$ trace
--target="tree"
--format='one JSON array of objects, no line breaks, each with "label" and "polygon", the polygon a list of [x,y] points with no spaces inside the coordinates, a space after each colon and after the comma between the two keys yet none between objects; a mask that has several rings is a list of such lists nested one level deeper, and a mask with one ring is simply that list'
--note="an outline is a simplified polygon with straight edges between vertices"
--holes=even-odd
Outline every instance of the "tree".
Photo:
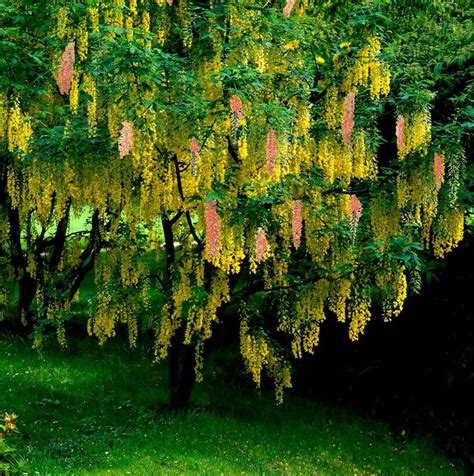
[{"label": "tree", "polygon": [[[66,321],[85,277],[93,270],[97,289],[87,329],[103,343],[121,322],[128,326],[130,344],[134,346],[140,329],[156,331],[156,359],[169,357],[172,401],[177,408],[188,404],[194,378],[201,378],[204,346],[225,309],[231,306],[240,314],[241,354],[257,386],[264,368],[274,380],[278,401],[291,383],[291,359],[313,352],[318,343],[320,327],[330,314],[347,323],[351,340],[358,340],[371,316],[371,302],[381,302],[385,320],[400,314],[409,284],[417,291],[426,256],[442,257],[462,240],[465,209],[472,205],[464,187],[467,85],[461,81],[450,112],[433,120],[431,110],[438,80],[428,81],[432,63],[392,30],[402,7],[382,1],[317,5],[311,2],[153,1],[120,0],[93,2],[3,2],[2,17],[0,93],[1,139],[1,226],[0,255],[5,264],[4,285],[14,280],[19,287],[18,315],[34,333],[36,345],[53,328],[63,343]],[[467,15],[439,1],[431,18],[412,7],[402,24],[407,32],[421,18],[425,25],[433,16],[460,26],[449,38],[460,48],[469,30]],[[73,215],[88,215],[85,229],[71,230]]]}]

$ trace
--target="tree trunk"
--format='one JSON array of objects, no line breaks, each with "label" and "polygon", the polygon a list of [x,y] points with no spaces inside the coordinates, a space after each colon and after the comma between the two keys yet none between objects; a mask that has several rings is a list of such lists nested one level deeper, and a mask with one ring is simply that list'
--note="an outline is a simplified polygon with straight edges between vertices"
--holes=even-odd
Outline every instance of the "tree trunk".
[{"label": "tree trunk", "polygon": [[[184,345],[184,330],[180,327],[172,338],[169,355],[169,370],[170,408],[177,410],[186,410],[190,405],[192,389],[195,381],[194,356],[194,350],[192,346]],[[172,296],[175,255],[173,231],[173,225],[183,213],[179,212],[173,219],[169,219],[167,215],[162,215],[162,223],[165,240],[166,262],[163,291],[168,298]],[[170,298],[170,303],[172,306],[172,301]]]},{"label": "tree trunk", "polygon": [[19,280],[19,299],[18,306],[19,318],[22,324],[30,330],[34,329],[33,328],[33,318],[31,310],[31,305],[35,297],[37,289],[37,284],[36,280],[29,275],[26,271]]},{"label": "tree trunk", "polygon": [[196,379],[195,370],[194,348],[192,346],[183,344],[183,337],[182,332],[178,331],[175,335],[172,340],[169,356],[169,370],[170,406],[172,409],[181,411],[190,408],[192,390]]},{"label": "tree trunk", "polygon": [[23,253],[21,243],[21,229],[19,212],[8,203],[9,236],[10,242],[10,260],[15,270],[15,274],[18,281],[19,289],[19,301],[18,306],[19,318],[24,326],[32,330],[33,326],[31,311],[30,307],[37,290],[37,282],[30,274],[27,269],[27,261]]}]

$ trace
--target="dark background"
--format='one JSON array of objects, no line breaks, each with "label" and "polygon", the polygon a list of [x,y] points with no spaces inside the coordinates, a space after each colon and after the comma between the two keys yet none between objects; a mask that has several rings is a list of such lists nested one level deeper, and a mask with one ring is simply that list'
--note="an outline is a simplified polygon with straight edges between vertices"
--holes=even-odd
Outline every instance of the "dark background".
[{"label": "dark background", "polygon": [[468,474],[474,474],[474,272],[474,240],[471,235],[436,268],[434,279],[423,283],[421,294],[409,297],[402,314],[387,324],[375,315],[358,342],[352,344],[347,338],[347,326],[329,319],[322,328],[320,343],[315,355],[299,362],[295,377],[296,391],[307,396],[349,406],[359,412],[388,420],[395,435],[401,438],[408,438],[421,433],[433,435],[437,444],[453,458],[462,461]]}]

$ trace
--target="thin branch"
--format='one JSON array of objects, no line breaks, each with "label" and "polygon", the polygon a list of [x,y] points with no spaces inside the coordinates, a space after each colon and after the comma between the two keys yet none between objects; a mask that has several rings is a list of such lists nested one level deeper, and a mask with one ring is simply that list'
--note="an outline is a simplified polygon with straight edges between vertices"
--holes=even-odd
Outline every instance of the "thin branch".
[{"label": "thin branch", "polygon": [[232,143],[230,136],[227,136],[228,147],[228,151],[232,158],[235,162],[239,163],[241,162],[239,158],[236,150]]},{"label": "thin branch", "polygon": [[70,238],[76,235],[89,234],[90,232],[90,230],[82,230],[78,231],[72,232],[66,235],[66,239]]},{"label": "thin branch", "polygon": [[348,195],[355,194],[364,194],[368,193],[368,189],[364,188],[365,189],[355,189],[349,190],[339,187],[329,189],[325,190],[321,193],[323,196],[335,193],[344,194],[350,194]]},{"label": "thin branch", "polygon": [[174,217],[169,220],[171,225],[174,225],[179,219],[182,216],[183,212],[184,211],[178,211],[175,215]]},{"label": "thin branch", "polygon": [[[184,192],[183,190],[181,176],[181,172],[179,167],[179,163],[176,155],[172,156],[172,160],[175,165],[176,174],[177,180],[178,191],[182,200],[184,205],[185,199]],[[196,242],[201,246],[203,245],[203,241],[199,237],[192,222],[191,216],[189,210],[186,210],[185,214],[188,225],[191,233]]]}]

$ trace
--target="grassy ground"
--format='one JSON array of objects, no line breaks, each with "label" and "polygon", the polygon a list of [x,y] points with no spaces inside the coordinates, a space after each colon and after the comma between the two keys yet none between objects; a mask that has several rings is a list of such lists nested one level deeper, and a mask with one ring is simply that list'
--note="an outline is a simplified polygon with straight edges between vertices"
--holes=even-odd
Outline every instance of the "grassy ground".
[{"label": "grassy ground", "polygon": [[5,338],[0,341],[0,410],[18,413],[20,433],[13,441],[23,459],[24,471],[30,474],[50,475],[87,475],[236,474],[366,475],[438,475],[459,474],[442,455],[436,454],[427,441],[397,441],[390,436],[386,425],[359,417],[344,410],[289,397],[282,406],[276,407],[271,395],[264,395],[252,390],[237,390],[223,381],[198,385],[195,394],[196,407],[187,414],[174,414],[159,407],[166,399],[166,387],[163,369],[151,366],[148,359],[138,352],[132,352],[116,343],[99,350],[90,343],[72,343],[67,351],[53,350],[44,354],[32,351],[27,343]]}]

